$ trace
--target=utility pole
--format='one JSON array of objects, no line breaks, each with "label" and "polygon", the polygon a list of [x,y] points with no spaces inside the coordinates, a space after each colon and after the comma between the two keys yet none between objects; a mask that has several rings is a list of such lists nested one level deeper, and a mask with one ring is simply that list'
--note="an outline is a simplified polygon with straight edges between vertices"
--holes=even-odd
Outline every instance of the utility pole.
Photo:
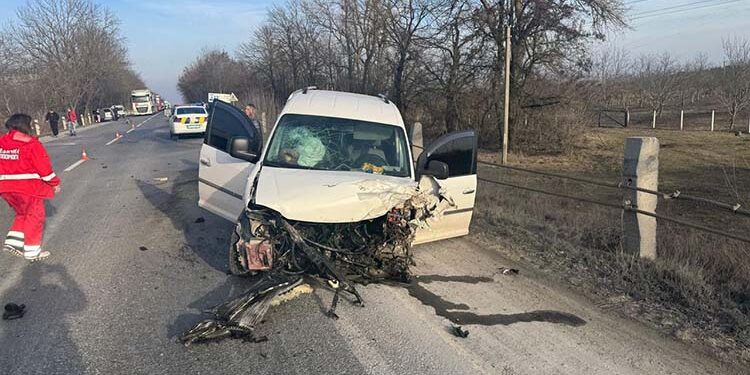
[{"label": "utility pole", "polygon": [[505,81],[504,104],[504,122],[503,129],[502,152],[502,163],[503,165],[507,164],[508,144],[509,115],[510,95],[510,83],[511,51],[511,30],[510,25],[506,25],[506,32],[505,55]]}]

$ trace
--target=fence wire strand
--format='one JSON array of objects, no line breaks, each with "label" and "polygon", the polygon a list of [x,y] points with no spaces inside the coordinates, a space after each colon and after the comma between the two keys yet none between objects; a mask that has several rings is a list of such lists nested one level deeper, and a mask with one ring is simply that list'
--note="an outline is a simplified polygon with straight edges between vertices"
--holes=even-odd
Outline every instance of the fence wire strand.
[{"label": "fence wire strand", "polygon": [[492,180],[477,176],[478,181],[480,181],[493,184],[546,195],[588,203],[605,207],[623,210],[640,214],[681,225],[690,228],[721,236],[750,244],[750,238],[739,236],[713,228],[677,219],[671,218],[666,216],[637,209],[631,205],[624,204],[620,205],[611,203],[603,202],[591,199],[569,195],[518,185],[500,181]]},{"label": "fence wire strand", "polygon": [[481,164],[493,167],[506,169],[543,176],[564,179],[603,187],[636,191],[656,195],[665,200],[681,200],[698,202],[714,206],[731,212],[740,215],[750,217],[750,210],[742,209],[741,204],[737,203],[732,204],[701,197],[684,194],[677,190],[669,193],[660,191],[626,185],[622,183],[611,183],[584,178],[564,175],[555,173],[538,171],[521,167],[505,165],[482,161],[477,162]]}]

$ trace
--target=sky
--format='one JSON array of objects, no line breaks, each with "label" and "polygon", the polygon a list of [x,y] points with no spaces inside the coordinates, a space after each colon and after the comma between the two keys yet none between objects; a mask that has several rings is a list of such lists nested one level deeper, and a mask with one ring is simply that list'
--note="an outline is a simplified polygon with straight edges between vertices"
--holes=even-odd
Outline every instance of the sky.
[{"label": "sky", "polygon": [[[171,102],[178,103],[182,101],[176,86],[177,79],[183,68],[195,59],[204,48],[221,48],[231,53],[244,41],[248,40],[254,29],[262,23],[273,0],[93,0],[113,11],[120,18],[122,34],[126,38],[133,66],[141,75],[149,87]],[[706,53],[711,63],[718,63],[722,60],[721,39],[736,36],[750,39],[750,0],[623,0],[630,8],[630,28],[608,34],[608,43],[628,49],[631,56],[666,51],[683,60],[691,59],[700,52]],[[0,20],[5,24],[15,18],[15,9],[24,4],[27,0],[0,0]],[[648,11],[652,16],[645,16]]]}]

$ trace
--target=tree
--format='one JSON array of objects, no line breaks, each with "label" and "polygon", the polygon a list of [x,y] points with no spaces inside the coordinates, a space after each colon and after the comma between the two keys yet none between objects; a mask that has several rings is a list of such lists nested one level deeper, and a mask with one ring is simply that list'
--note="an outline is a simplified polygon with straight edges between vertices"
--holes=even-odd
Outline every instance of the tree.
[{"label": "tree", "polygon": [[[493,42],[494,56],[492,65],[493,90],[498,111],[503,108],[503,97],[499,88],[503,79],[506,26],[511,25],[511,58],[510,81],[511,102],[516,109],[524,100],[524,86],[528,78],[541,69],[553,72],[562,72],[567,65],[582,65],[587,56],[585,49],[590,41],[604,39],[604,30],[612,27],[617,28],[625,26],[624,17],[625,8],[621,0],[558,0],[554,1],[542,0],[479,0],[478,18],[482,21],[484,31]],[[511,117],[511,127],[515,125],[515,120]],[[502,129],[502,122],[498,121],[498,127]]]},{"label": "tree", "polygon": [[660,117],[666,103],[675,97],[684,80],[685,76],[682,72],[682,66],[667,52],[659,54],[641,55],[638,59],[636,65],[636,84],[638,85],[642,100]]},{"label": "tree", "polygon": [[184,68],[178,79],[178,89],[186,102],[193,102],[206,100],[209,92],[234,92],[242,90],[247,77],[241,64],[237,61],[230,57],[226,51],[218,50],[203,50],[193,63]]},{"label": "tree", "polygon": [[730,129],[734,129],[736,118],[739,112],[743,110],[750,102],[750,43],[744,39],[735,38],[723,40],[724,61],[718,72],[716,79],[715,91],[719,100],[730,114]]}]

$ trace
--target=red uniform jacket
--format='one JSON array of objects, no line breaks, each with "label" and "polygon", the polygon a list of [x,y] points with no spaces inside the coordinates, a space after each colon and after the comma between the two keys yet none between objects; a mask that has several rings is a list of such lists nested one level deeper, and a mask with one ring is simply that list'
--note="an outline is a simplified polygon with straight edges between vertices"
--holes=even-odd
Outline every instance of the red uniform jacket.
[{"label": "red uniform jacket", "polygon": [[68,111],[66,117],[67,121],[72,122],[76,122],[77,120],[77,114],[75,110],[74,109]]},{"label": "red uniform jacket", "polygon": [[0,193],[10,192],[26,194],[40,198],[50,198],[54,196],[53,187],[60,184],[60,180],[52,170],[51,163],[45,148],[36,138],[17,131],[13,130],[0,137]]}]

